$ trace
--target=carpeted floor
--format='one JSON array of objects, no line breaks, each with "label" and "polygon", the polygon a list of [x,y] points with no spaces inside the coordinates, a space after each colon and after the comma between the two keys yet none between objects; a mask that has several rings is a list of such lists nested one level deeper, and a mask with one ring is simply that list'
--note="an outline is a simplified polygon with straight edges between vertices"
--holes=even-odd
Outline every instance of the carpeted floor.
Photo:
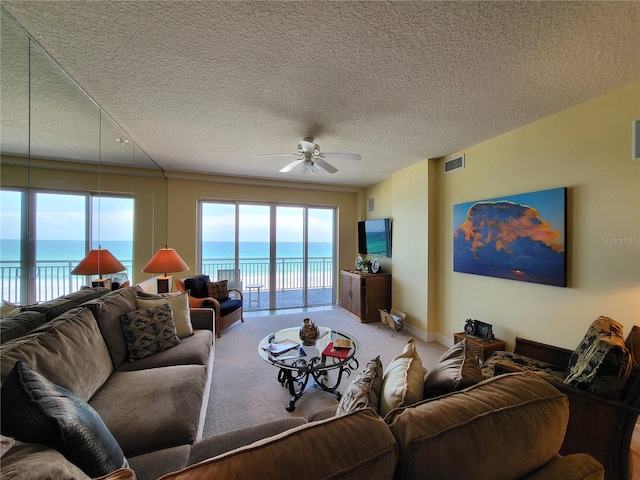
[{"label": "carpeted floor", "polygon": [[[284,410],[290,399],[289,391],[277,381],[278,368],[264,361],[258,354],[257,347],[260,340],[271,332],[284,328],[301,325],[304,318],[309,317],[319,325],[347,332],[359,340],[363,351],[359,356],[359,369],[349,377],[343,377],[339,390],[344,391],[353,377],[359,373],[369,360],[379,355],[384,367],[401,351],[410,336],[405,331],[395,332],[380,323],[362,324],[355,318],[339,309],[307,313],[297,313],[278,315],[250,316],[245,318],[245,323],[237,323],[223,332],[221,338],[217,340],[211,390],[204,432],[205,437],[237,428],[294,416],[307,417],[314,412],[329,406],[337,406],[338,401],[335,395],[316,388],[309,388],[297,403],[295,411],[290,413]],[[432,367],[447,348],[437,343],[429,343],[415,339],[425,369]]]}]

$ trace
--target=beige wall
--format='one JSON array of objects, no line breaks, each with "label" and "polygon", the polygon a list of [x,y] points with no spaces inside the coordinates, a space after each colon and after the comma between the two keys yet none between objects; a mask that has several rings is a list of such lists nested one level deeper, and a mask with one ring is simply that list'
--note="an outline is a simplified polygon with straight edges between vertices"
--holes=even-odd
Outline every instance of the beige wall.
[{"label": "beige wall", "polygon": [[[363,189],[315,185],[305,185],[293,183],[230,178],[167,172],[169,180],[168,193],[169,200],[168,213],[168,245],[176,249],[191,269],[188,273],[175,275],[197,274],[199,257],[198,206],[200,200],[229,201],[336,207],[337,218],[338,269],[353,269],[357,248],[357,222],[360,218]],[[339,281],[339,275],[336,274],[335,282]]]},{"label": "beige wall", "polygon": [[[391,180],[366,191],[384,188],[393,192],[394,244],[393,268],[395,289],[404,289],[403,294],[394,290],[394,306],[408,309],[416,318],[412,324],[429,332],[430,338],[449,343],[455,331],[460,331],[466,318],[474,318],[494,324],[494,333],[512,347],[516,335],[573,349],[578,344],[588,325],[599,315],[608,315],[624,324],[626,332],[640,321],[640,161],[631,161],[631,122],[640,118],[640,81],[632,85],[439,160],[426,161],[395,174]],[[454,204],[557,187],[568,187],[567,251],[568,255],[568,289],[453,272],[452,213]],[[417,203],[424,212],[422,216],[428,224],[429,254],[427,266],[421,257],[414,263],[427,268],[412,268],[409,254],[424,251],[427,245],[422,229],[418,225]],[[443,161],[460,153],[466,154],[466,169],[447,175],[442,174]],[[423,301],[428,291],[428,300],[425,311],[412,295]],[[426,171],[421,176],[414,171],[420,168]]]}]

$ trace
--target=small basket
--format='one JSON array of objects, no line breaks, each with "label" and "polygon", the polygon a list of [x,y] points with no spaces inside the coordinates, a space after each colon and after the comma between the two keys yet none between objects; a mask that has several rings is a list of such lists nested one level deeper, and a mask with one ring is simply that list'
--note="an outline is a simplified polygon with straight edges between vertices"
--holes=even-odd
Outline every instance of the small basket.
[{"label": "small basket", "polygon": [[403,327],[404,321],[406,314],[402,312],[393,309],[389,312],[383,309],[380,309],[381,322],[396,331],[400,331]]}]

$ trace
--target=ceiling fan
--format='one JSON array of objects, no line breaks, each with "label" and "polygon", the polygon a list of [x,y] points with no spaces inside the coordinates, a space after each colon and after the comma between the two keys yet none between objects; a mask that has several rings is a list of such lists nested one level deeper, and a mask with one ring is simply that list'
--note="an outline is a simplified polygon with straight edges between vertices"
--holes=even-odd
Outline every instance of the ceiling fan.
[{"label": "ceiling fan", "polygon": [[335,167],[328,163],[325,159],[343,160],[361,160],[360,154],[334,153],[321,153],[319,145],[311,138],[307,137],[300,141],[296,153],[286,154],[271,154],[257,155],[257,157],[271,157],[294,158],[292,162],[278,171],[286,174],[299,166],[303,173],[309,173],[313,174],[321,168],[330,173],[334,173],[338,171]]}]

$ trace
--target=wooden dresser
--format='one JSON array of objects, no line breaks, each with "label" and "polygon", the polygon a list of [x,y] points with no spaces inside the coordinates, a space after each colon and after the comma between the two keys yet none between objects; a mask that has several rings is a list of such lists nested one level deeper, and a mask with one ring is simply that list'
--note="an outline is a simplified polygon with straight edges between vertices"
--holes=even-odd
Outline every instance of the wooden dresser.
[{"label": "wooden dresser", "polygon": [[379,309],[391,310],[391,274],[387,273],[379,273],[375,274],[352,271],[342,270],[341,275],[342,289],[341,287],[342,307],[359,318],[361,322],[366,323],[380,321],[380,316]]}]

